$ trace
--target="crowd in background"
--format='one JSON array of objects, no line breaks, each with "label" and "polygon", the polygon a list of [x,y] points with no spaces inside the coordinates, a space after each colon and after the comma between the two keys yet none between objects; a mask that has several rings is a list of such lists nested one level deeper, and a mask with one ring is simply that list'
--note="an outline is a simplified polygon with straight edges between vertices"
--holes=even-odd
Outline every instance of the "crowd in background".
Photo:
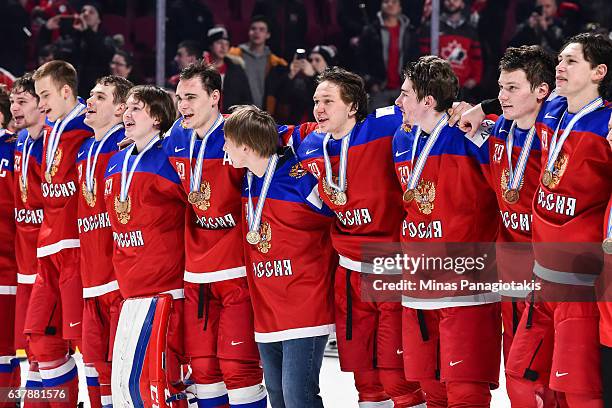
[{"label": "crowd in background", "polygon": [[[237,104],[251,103],[267,110],[283,123],[294,123],[312,118],[312,97],[316,75],[331,65],[339,65],[360,74],[366,82],[370,98],[370,110],[390,104],[397,95],[401,82],[401,70],[406,63],[430,52],[430,34],[431,0],[168,0],[166,32],[167,87],[175,88],[180,70],[195,60],[204,58],[215,65],[222,75],[224,91],[223,112]],[[6,0],[0,3],[0,13],[4,18],[0,30],[0,79],[10,84],[11,75],[18,76],[52,59],[63,59],[72,63],[79,72],[79,94],[86,97],[96,78],[110,73],[126,77],[137,84],[154,82],[155,72],[155,1],[137,0]],[[439,55],[450,62],[460,81],[462,100],[473,101],[497,95],[497,64],[507,46],[539,43],[552,53],[557,52],[569,36],[582,31],[608,32],[612,24],[612,8],[605,6],[605,0],[441,0]]]}]

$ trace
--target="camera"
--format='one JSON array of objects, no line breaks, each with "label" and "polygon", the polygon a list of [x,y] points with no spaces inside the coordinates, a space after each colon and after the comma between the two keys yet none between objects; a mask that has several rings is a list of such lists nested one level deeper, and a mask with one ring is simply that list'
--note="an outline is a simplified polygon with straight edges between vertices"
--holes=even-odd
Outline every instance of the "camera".
[{"label": "camera", "polygon": [[537,5],[539,6],[535,6],[533,12],[539,15],[543,15],[543,6],[541,5]]},{"label": "camera", "polygon": [[296,59],[306,59],[306,50],[301,48],[297,48],[299,49],[296,49],[295,56]]}]

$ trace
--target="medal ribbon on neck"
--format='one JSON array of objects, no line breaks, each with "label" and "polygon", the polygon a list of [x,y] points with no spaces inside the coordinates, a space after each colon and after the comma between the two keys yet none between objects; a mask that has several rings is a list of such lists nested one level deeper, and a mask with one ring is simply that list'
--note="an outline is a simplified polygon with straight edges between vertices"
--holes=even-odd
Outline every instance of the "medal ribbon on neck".
[{"label": "medal ribbon on neck", "polygon": [[554,170],[554,166],[558,156],[567,138],[571,132],[574,126],[579,119],[603,106],[603,101],[600,96],[585,106],[572,118],[567,126],[564,130],[560,138],[558,138],[559,129],[568,110],[564,112],[558,124],[550,143],[550,147],[546,166],[546,170],[552,173]]},{"label": "medal ribbon on neck", "polygon": [[206,145],[210,135],[214,132],[223,121],[223,116],[219,114],[212,126],[208,130],[204,136],[201,144],[198,153],[194,169],[192,166],[193,156],[197,135],[195,129],[191,132],[189,164],[191,168],[190,188],[190,192],[199,191],[202,177],[202,164],[206,147]]},{"label": "medal ribbon on neck", "polygon": [[255,212],[254,210],[251,191],[252,185],[253,173],[249,170],[247,174],[248,189],[249,191],[248,196],[247,219],[249,228],[249,232],[258,232],[260,227],[263,208],[272,179],[276,169],[279,157],[276,153],[270,157],[266,170],[260,194],[258,200],[257,206]]},{"label": "medal ribbon on neck", "polygon": [[81,114],[86,107],[85,105],[79,102],[68,114],[63,120],[57,120],[54,125],[48,141],[46,153],[46,173],[50,173],[52,168],[56,152],[59,145],[60,139],[63,132],[68,123]]},{"label": "medal ribbon on neck", "polygon": [[94,175],[97,162],[99,154],[101,151],[103,146],[110,136],[116,131],[123,128],[123,124],[117,124],[108,130],[100,141],[98,145],[93,158],[93,163],[91,159],[94,145],[95,145],[95,140],[91,145],[88,152],[86,164],[86,187],[89,192],[93,192],[94,186]]},{"label": "medal ribbon on neck", "polygon": [[535,134],[535,126],[532,126],[528,133],[523,146],[519,155],[515,169],[512,165],[512,157],[514,141],[514,131],[516,127],[516,122],[513,121],[506,142],[506,156],[507,154],[509,173],[508,190],[518,190],[522,182],[526,166],[529,156]]},{"label": "medal ribbon on neck", "polygon": [[340,154],[340,159],[338,179],[338,185],[333,180],[333,174],[331,162],[327,149],[327,144],[332,136],[330,132],[326,134],[323,140],[323,148],[325,169],[326,173],[325,175],[327,183],[330,187],[340,192],[346,192],[346,173],[347,169],[348,153],[351,135],[352,135],[354,129],[342,138],[342,142]]},{"label": "medal ribbon on neck", "polygon": [[128,163],[133,151],[136,147],[135,143],[128,147],[122,165],[121,180],[120,201],[124,202],[126,201],[131,183],[135,169],[146,152],[152,148],[155,144],[155,143],[159,141],[158,134],[156,134],[148,143],[141,152],[139,152],[128,172]]},{"label": "medal ribbon on neck", "polygon": [[420,153],[415,164],[415,158],[417,145],[421,132],[420,126],[413,142],[411,162],[413,169],[410,174],[407,186],[407,190],[414,190],[419,183],[421,174],[424,168],[429,155],[443,128],[447,125],[449,117],[446,113],[435,126],[422,151]]}]

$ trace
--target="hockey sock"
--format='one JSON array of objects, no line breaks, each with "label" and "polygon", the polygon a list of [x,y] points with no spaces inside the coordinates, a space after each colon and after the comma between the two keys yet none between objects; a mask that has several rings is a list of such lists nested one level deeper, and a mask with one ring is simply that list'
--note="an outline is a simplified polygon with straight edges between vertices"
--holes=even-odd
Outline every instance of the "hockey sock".
[{"label": "hockey sock", "polygon": [[47,362],[39,362],[39,371],[42,378],[42,384],[45,389],[55,389],[59,391],[58,396],[65,396],[60,400],[50,401],[50,407],[64,408],[67,406],[77,406],[78,400],[78,373],[76,364],[74,359],[71,356],[59,361]]},{"label": "hockey sock", "polygon": [[[14,388],[19,387],[20,383],[20,369],[19,362],[18,358],[13,355],[11,356],[0,356],[0,387],[5,389],[10,388]],[[0,408],[14,407],[15,403],[4,402],[0,402]]]},{"label": "hockey sock", "polygon": [[245,387],[237,389],[228,390],[230,407],[235,408],[267,408],[267,392],[265,387],[261,384],[257,384],[249,387]]},{"label": "hockey sock", "polygon": [[195,393],[197,398],[197,408],[229,408],[229,400],[227,390],[223,382],[219,382],[212,384],[196,384],[190,387],[191,389],[195,389]]},{"label": "hockey sock", "polygon": [[87,387],[91,408],[102,408],[101,399],[100,387],[99,380],[99,376],[97,371],[93,364],[89,363],[85,363],[85,371]]}]

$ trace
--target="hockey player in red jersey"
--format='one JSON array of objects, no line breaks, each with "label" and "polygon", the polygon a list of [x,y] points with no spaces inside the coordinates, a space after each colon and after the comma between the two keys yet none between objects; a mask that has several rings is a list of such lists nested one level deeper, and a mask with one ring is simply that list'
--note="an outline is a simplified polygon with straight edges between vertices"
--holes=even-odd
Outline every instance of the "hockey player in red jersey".
[{"label": "hockey player in red jersey", "polygon": [[[36,255],[36,249],[39,232],[43,217],[43,209],[41,183],[41,167],[44,135],[49,130],[45,126],[45,114],[38,109],[38,97],[35,91],[34,81],[31,74],[27,74],[20,78],[16,79],[10,95],[11,107],[15,127],[18,131],[18,137],[15,150],[15,197],[14,201],[16,229],[15,252],[18,267],[17,282],[17,293],[15,317],[15,348],[20,349],[25,349],[30,365],[27,378],[26,387],[31,388],[43,387],[38,368],[38,364],[26,341],[24,333],[24,325],[31,292],[38,271],[38,261]],[[29,401],[25,399],[25,407],[29,406]]]},{"label": "hockey player in red jersey", "polygon": [[[17,283],[17,267],[14,248],[15,230],[15,221],[12,213],[14,206],[14,162],[15,136],[6,129],[11,118],[9,95],[5,89],[0,88],[0,188],[3,193],[0,197],[0,219],[2,231],[4,236],[0,243],[0,319],[3,325],[4,333],[0,340],[0,387],[18,387],[20,383],[19,361],[15,354],[15,310]],[[10,407],[8,403],[0,402],[0,407]]]},{"label": "hockey player in red jersey", "polygon": [[[494,194],[488,183],[489,161],[486,134],[470,140],[459,129],[449,126],[447,110],[451,107],[458,90],[458,81],[449,63],[435,56],[424,56],[404,70],[406,76],[396,103],[402,111],[404,125],[396,133],[393,140],[394,160],[398,179],[404,188],[403,201],[405,217],[401,224],[401,240],[409,251],[411,243],[431,243],[428,249],[437,251],[436,243],[466,243],[453,251],[453,257],[470,256],[473,243],[494,242],[498,231],[498,209]],[[406,378],[420,382],[426,394],[428,407],[441,407],[466,405],[472,407],[488,407],[491,399],[490,389],[498,386],[501,345],[501,321],[499,295],[493,291],[408,291],[402,296],[403,312],[403,353]],[[475,271],[467,271],[443,275],[441,271],[434,271],[432,277],[442,282],[452,282],[445,279],[469,279]],[[495,264],[486,264],[484,271],[495,271]],[[418,279],[424,271],[419,269],[413,276]],[[482,218],[488,221],[476,228]]]},{"label": "hockey player in red jersey", "polygon": [[396,302],[367,302],[361,298],[360,282],[372,271],[372,264],[365,261],[362,252],[362,244],[398,242],[402,210],[397,204],[401,198],[401,191],[394,175],[391,153],[392,136],[401,122],[400,113],[392,106],[379,109],[371,116],[366,113],[367,97],[362,79],[353,73],[337,68],[330,68],[320,76],[314,98],[314,115],[320,128],[306,137],[298,147],[298,156],[304,168],[317,178],[319,192],[324,202],[335,212],[337,217],[331,231],[332,244],[339,255],[339,265],[335,277],[335,314],[341,370],[353,372],[361,406],[376,407],[409,407],[422,403],[424,399],[418,384],[404,380],[401,338],[401,305]]},{"label": "hockey player in red jersey", "polygon": [[[85,106],[77,97],[77,77],[75,69],[69,63],[62,61],[51,61],[38,68],[33,75],[36,92],[40,99],[39,106],[53,125],[44,139],[42,161],[42,191],[44,216],[38,239],[37,254],[39,261],[39,271],[33,287],[25,323],[25,331],[30,337],[30,346],[39,363],[39,368],[44,388],[66,388],[68,402],[76,406],[78,395],[77,370],[75,361],[69,354],[70,349],[80,344],[81,337],[83,304],[81,279],[79,268],[79,243],[77,225],[77,172],[75,161],[78,149],[84,140],[94,133],[83,123]],[[63,403],[53,401],[52,406]]]},{"label": "hockey player in red jersey", "polygon": [[[612,406],[612,194],[607,207],[604,222],[603,246],[604,252],[604,268],[600,282],[601,292],[599,295],[600,324],[599,325],[601,352],[602,385],[603,391],[604,406]],[[609,130],[608,139],[612,149],[612,129]]]},{"label": "hockey player in red jersey", "polygon": [[[504,114],[498,119],[489,139],[489,160],[491,183],[495,190],[501,217],[498,238],[497,259],[500,278],[505,282],[516,282],[531,281],[533,266],[531,215],[532,202],[539,181],[541,154],[541,145],[535,129],[536,120],[554,86],[555,64],[553,59],[538,46],[525,46],[507,49],[500,63],[499,90],[498,98]],[[539,399],[547,406],[556,406],[554,393],[549,390],[547,377],[533,383],[514,381],[513,377],[507,376],[506,388],[513,406],[537,408]],[[513,338],[526,305],[524,300],[529,290],[502,291],[503,343],[504,357],[507,362]],[[552,346],[552,335],[542,339],[541,350],[550,350]]]},{"label": "hockey player in red jersey", "polygon": [[[603,256],[600,245],[604,215],[612,190],[612,153],[606,139],[611,109],[605,106],[601,98],[611,80],[612,42],[601,35],[581,34],[570,39],[560,52],[556,69],[556,92],[568,100],[550,101],[536,124],[542,147],[542,167],[539,182],[533,202],[533,240],[535,260],[534,273],[541,283],[542,291],[534,298],[545,300],[531,304],[528,312],[523,315],[510,352],[506,373],[519,381],[536,381],[540,378],[550,377],[550,389],[565,393],[565,399],[570,407],[602,407],[602,386],[598,369],[600,363],[598,326],[599,314],[594,298],[594,286],[597,276],[601,273]],[[554,348],[549,353],[540,349],[541,339],[554,334]],[[578,296],[580,301],[568,300],[563,294]],[[586,247],[589,254],[585,257],[581,249]]]},{"label": "hockey player in red jersey", "polygon": [[182,320],[183,310],[184,234],[186,195],[180,185],[180,179],[170,164],[162,146],[161,135],[169,129],[175,117],[175,110],[171,96],[161,88],[150,86],[136,86],[129,91],[124,116],[125,136],[134,142],[110,158],[105,175],[104,198],[111,225],[114,242],[113,265],[121,294],[124,298],[113,345],[111,386],[114,406],[157,406],[162,407],[183,406],[174,400],[182,387],[181,367],[183,350]]},{"label": "hockey player in red jersey", "polygon": [[332,274],[337,261],[330,241],[329,232],[333,214],[322,202],[317,192],[317,180],[303,169],[291,147],[280,147],[276,126],[271,116],[252,105],[235,110],[225,123],[225,149],[236,168],[247,168],[242,190],[242,231],[248,268],[247,276],[255,315],[255,336],[261,355],[270,402],[273,407],[324,407],[319,394],[319,373],[328,336],[334,330]]},{"label": "hockey player in red jersey", "polygon": [[232,167],[230,159],[223,150],[224,139],[223,135],[224,119],[218,111],[222,81],[219,72],[209,64],[195,63],[182,70],[176,92],[181,118],[175,122],[164,142],[164,148],[188,198],[185,232],[185,307],[184,312],[186,357],[190,360],[192,385],[189,390],[195,395],[201,407],[251,406],[257,407],[266,405],[266,392],[262,384],[262,371],[259,364],[259,355],[253,334],[253,313],[246,277],[240,221],[241,211],[240,198],[244,170]]},{"label": "hockey player in red jersey", "polygon": [[77,154],[78,184],[78,228],[79,232],[84,304],[83,323],[83,353],[90,398],[93,407],[100,404],[104,407],[112,406],[111,386],[110,337],[112,328],[117,322],[122,298],[120,294],[112,263],[113,245],[113,238],[108,212],[103,198],[104,186],[104,174],[110,157],[119,150],[118,143],[124,139],[123,114],[126,108],[127,93],[133,85],[130,81],[118,76],[107,76],[98,79],[88,98],[84,122],[94,130],[94,136],[84,141]]}]

